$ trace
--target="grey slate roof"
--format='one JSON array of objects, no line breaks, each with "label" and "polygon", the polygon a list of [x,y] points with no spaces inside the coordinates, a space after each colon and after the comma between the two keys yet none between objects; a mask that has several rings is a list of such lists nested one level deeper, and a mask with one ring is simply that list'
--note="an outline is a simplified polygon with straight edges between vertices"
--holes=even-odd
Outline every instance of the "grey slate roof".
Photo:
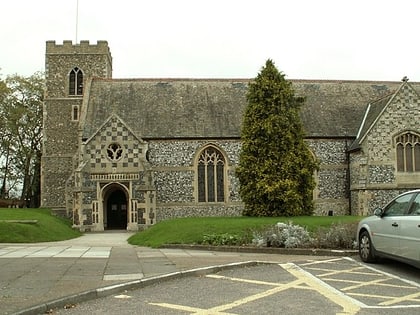
[{"label": "grey slate roof", "polygon": [[368,104],[364,113],[365,116],[360,125],[357,137],[350,147],[350,151],[360,149],[360,139],[364,137],[370,128],[382,111],[391,100],[395,94],[393,93]]},{"label": "grey slate roof", "polygon": [[[111,114],[117,114],[137,136],[144,139],[157,138],[171,139],[178,138],[240,138],[242,115],[247,104],[246,95],[249,80],[245,79],[94,79],[86,85],[84,104],[85,110],[83,138],[88,138],[94,134]],[[402,82],[342,81],[291,80],[297,96],[306,96],[306,101],[302,108],[301,115],[307,137],[348,137],[355,138],[363,117],[367,104],[393,92],[400,86]]]},{"label": "grey slate roof", "polygon": [[333,137],[355,137],[362,121],[367,104],[372,101],[394,92],[400,86],[401,82],[383,82],[361,81],[292,81],[297,95],[302,95],[306,97],[306,101],[301,112],[301,116],[307,136],[312,137],[330,138]]},{"label": "grey slate roof", "polygon": [[391,94],[389,94],[368,104],[364,113],[364,118],[360,124],[358,133],[357,137],[350,147],[350,151],[356,150],[360,148],[360,144],[368,133],[370,129],[374,124],[380,116],[381,114],[392,101],[395,95],[397,95],[401,89],[405,85],[409,85],[409,87],[413,88],[418,94],[420,86],[419,83],[413,83],[403,82],[405,83],[400,83],[399,87]]}]

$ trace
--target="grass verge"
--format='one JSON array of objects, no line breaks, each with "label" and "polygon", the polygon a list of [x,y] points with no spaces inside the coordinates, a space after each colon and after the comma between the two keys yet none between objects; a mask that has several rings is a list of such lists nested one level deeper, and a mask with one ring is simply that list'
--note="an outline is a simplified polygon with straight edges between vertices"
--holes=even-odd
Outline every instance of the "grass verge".
[{"label": "grass verge", "polygon": [[[80,236],[80,232],[71,228],[71,221],[51,215],[50,209],[27,209],[5,208],[0,208],[0,243],[30,243],[41,242],[58,241],[70,239]],[[24,220],[36,220],[36,223],[32,224],[15,222],[5,222],[2,220],[11,220],[24,222]]]},{"label": "grass verge", "polygon": [[357,216],[304,216],[302,217],[217,217],[193,218],[183,218],[175,219],[159,222],[148,229],[138,233],[129,238],[128,242],[133,245],[145,246],[157,248],[165,244],[202,244],[205,235],[223,235],[225,234],[234,235],[245,240],[249,239],[253,231],[262,230],[279,222],[288,222],[305,227],[308,231],[315,234],[320,228],[324,228],[328,229],[333,224],[358,222],[361,218]]},{"label": "grass verge", "polygon": [[[261,231],[280,222],[289,223],[305,227],[313,236],[319,234],[320,229],[328,230],[333,226],[339,224],[355,224],[363,217],[351,216],[305,216],[303,217],[216,217],[192,218],[182,218],[163,221],[156,224],[144,231],[139,232],[129,238],[128,242],[133,245],[146,246],[156,248],[168,244],[202,244],[209,240],[215,243],[221,244],[233,237],[237,240],[244,242],[240,244],[249,244],[254,231]],[[71,239],[83,234],[72,228],[70,221],[51,215],[50,209],[18,209],[0,208],[0,239],[0,243],[29,243],[55,241]],[[15,220],[23,222],[27,220],[37,222],[32,224],[16,222],[1,222],[3,220]],[[316,238],[327,244],[333,244],[329,239],[323,240],[325,233]],[[336,234],[342,233],[340,229]]]}]

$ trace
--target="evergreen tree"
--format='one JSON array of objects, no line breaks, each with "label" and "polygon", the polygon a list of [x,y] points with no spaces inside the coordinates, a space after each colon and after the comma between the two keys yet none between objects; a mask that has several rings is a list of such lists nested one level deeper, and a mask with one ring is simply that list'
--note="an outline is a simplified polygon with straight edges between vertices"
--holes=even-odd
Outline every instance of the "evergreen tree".
[{"label": "evergreen tree", "polygon": [[309,215],[313,213],[312,193],[315,186],[313,174],[318,167],[304,139],[303,127],[299,115],[300,109],[304,102],[303,98],[295,97],[291,82],[287,81],[282,73],[278,71],[272,60],[268,60],[254,81],[250,83],[247,98],[248,104],[244,116],[241,135],[242,145],[237,172],[240,185],[240,193],[242,200],[245,204],[244,215],[255,216],[288,216]]}]

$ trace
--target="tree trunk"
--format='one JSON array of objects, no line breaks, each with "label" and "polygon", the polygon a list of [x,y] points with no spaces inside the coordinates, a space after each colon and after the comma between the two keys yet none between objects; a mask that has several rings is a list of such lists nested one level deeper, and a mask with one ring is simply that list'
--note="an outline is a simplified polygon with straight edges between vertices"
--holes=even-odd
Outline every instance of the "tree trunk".
[{"label": "tree trunk", "polygon": [[9,170],[9,148],[8,146],[6,153],[5,161],[4,174],[1,188],[0,189],[0,198],[2,199],[6,199],[8,196],[7,187],[6,189],[7,181],[7,177]]}]

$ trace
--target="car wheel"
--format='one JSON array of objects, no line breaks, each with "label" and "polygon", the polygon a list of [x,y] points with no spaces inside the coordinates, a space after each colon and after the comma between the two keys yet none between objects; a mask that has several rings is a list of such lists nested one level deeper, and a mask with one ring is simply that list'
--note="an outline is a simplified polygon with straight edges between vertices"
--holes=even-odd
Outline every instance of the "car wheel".
[{"label": "car wheel", "polygon": [[368,232],[364,231],[360,233],[358,247],[359,255],[362,261],[365,262],[376,262],[377,258],[375,257],[373,245],[371,241],[371,239]]}]

